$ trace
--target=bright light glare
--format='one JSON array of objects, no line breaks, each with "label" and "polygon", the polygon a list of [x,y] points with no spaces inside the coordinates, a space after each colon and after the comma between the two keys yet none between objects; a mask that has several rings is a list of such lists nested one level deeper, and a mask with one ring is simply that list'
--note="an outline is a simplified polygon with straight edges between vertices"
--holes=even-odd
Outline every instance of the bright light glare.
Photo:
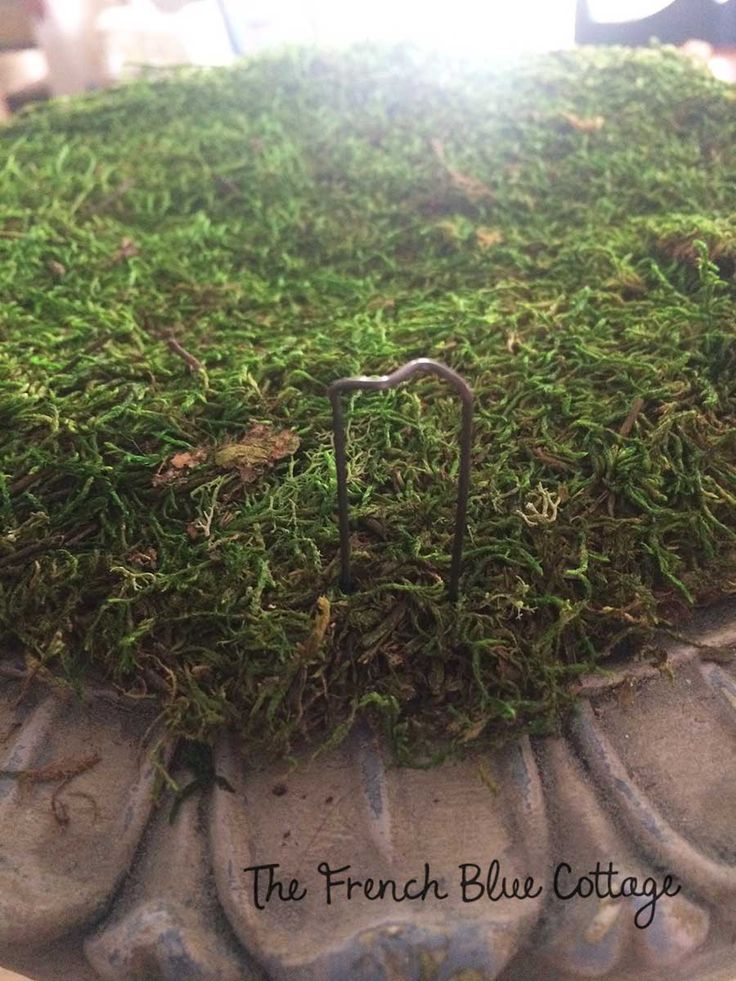
[{"label": "bright light glare", "polygon": [[82,28],[88,16],[87,5],[81,0],[66,0],[62,3],[57,0],[50,5],[50,11],[46,14],[55,20],[59,31],[65,35],[71,36],[79,32]]},{"label": "bright light glare", "polygon": [[714,56],[709,59],[708,66],[713,75],[718,79],[725,82],[732,83],[736,82],[736,62],[728,57]]},{"label": "bright light glare", "polygon": [[300,3],[290,0],[254,0],[246,5],[234,0],[228,0],[226,7],[247,51],[287,41],[301,40],[328,44],[370,40],[391,42],[409,41],[428,48],[498,56],[571,47],[574,41],[575,0],[518,0],[510,4],[501,0],[480,3],[476,0],[376,0],[369,3],[340,0],[306,0]]}]

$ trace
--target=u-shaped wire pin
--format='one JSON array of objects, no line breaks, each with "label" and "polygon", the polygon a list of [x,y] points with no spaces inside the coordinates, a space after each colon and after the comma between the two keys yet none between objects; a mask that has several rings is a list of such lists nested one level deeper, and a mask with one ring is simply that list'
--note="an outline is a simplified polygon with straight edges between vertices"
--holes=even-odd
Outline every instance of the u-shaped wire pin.
[{"label": "u-shaped wire pin", "polygon": [[408,362],[390,374],[376,377],[360,376],[338,379],[329,386],[328,393],[332,406],[334,445],[337,477],[341,570],[340,586],[345,593],[351,589],[350,561],[351,557],[347,479],[345,425],[341,397],[344,392],[355,390],[385,390],[396,387],[417,373],[432,373],[444,379],[453,386],[462,401],[462,416],[460,440],[460,464],[453,545],[448,590],[450,601],[455,602],[458,597],[470,480],[470,465],[474,396],[471,388],[461,376],[446,365],[429,358],[419,358]]}]

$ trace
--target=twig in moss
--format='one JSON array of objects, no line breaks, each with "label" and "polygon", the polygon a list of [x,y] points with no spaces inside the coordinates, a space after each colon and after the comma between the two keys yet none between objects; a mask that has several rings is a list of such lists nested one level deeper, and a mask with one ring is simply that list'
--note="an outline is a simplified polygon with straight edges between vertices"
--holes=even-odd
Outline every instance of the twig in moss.
[{"label": "twig in moss", "polygon": [[187,365],[191,372],[205,373],[202,363],[193,355],[185,349],[173,335],[169,334],[165,339],[170,349],[182,359]]},{"label": "twig in moss", "polygon": [[629,436],[645,404],[645,400],[641,397],[637,397],[634,401],[626,418],[619,429],[619,435],[625,438]]},{"label": "twig in moss", "polygon": [[36,543],[30,544],[7,555],[0,558],[0,570],[9,567],[14,567],[32,557],[39,554],[62,547],[64,543],[64,536],[61,534],[56,534]]},{"label": "twig in moss", "polygon": [[493,200],[495,196],[488,186],[481,181],[454,168],[448,163],[443,141],[435,138],[430,141],[430,145],[435,155],[444,168],[454,187],[468,197],[470,201]]},{"label": "twig in moss", "polygon": [[540,447],[536,447],[532,449],[533,455],[543,463],[550,468],[560,472],[566,472],[568,473],[572,471],[572,466],[559,458],[548,453]]}]

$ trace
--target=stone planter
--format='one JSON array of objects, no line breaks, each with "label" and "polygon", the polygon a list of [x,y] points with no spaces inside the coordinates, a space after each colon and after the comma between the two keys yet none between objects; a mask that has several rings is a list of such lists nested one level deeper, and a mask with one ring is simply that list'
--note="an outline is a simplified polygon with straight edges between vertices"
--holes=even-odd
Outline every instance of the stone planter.
[{"label": "stone planter", "polygon": [[[736,916],[736,669],[704,647],[670,642],[667,670],[633,662],[604,678],[588,679],[576,714],[560,738],[526,739],[427,771],[390,768],[378,739],[360,726],[339,750],[297,764],[266,766],[224,735],[215,751],[215,769],[234,792],[217,786],[187,797],[171,821],[171,794],[165,791],[154,805],[154,746],[165,755],[173,750],[162,741],[153,709],[90,690],[80,699],[38,682],[24,688],[19,669],[5,663],[0,693],[0,736],[4,759],[0,781],[0,964],[42,979],[320,979],[579,979],[724,979],[734,977]],[[680,888],[676,895],[620,897],[585,895],[595,866],[619,873],[608,882],[618,892],[625,876]],[[736,641],[736,606],[722,605],[701,614],[688,633],[697,644],[724,645]],[[271,864],[283,884],[266,902],[269,870],[243,871]],[[70,760],[87,760],[87,769],[60,779]],[[504,875],[508,894],[516,877],[518,899],[499,896]],[[347,877],[363,882],[347,897]]]}]

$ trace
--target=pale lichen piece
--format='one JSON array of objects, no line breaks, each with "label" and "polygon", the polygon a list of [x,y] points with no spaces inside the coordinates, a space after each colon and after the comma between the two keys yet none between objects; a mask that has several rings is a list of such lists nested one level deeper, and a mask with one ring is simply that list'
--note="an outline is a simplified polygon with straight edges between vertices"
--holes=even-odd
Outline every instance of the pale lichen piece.
[{"label": "pale lichen piece", "polygon": [[558,508],[561,502],[561,496],[558,494],[553,496],[541,483],[537,485],[537,501],[527,501],[523,510],[515,509],[515,513],[521,516],[527,525],[532,526],[551,524],[557,520]]}]

